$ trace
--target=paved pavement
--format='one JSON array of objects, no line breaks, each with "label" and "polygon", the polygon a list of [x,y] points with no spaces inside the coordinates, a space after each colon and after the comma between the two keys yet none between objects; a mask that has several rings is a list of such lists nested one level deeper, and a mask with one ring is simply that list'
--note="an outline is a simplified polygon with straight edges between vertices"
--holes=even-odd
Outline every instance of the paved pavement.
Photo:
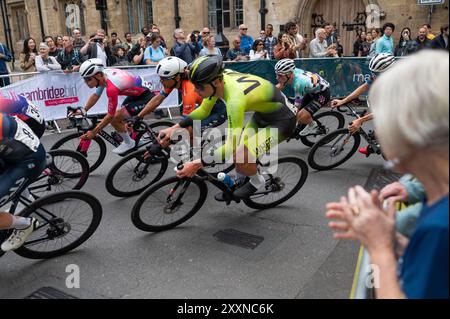
[{"label": "paved pavement", "polygon": [[[351,186],[358,184],[364,185],[371,169],[382,166],[382,158],[375,156],[368,159],[358,154],[339,169],[327,172],[316,172],[311,170],[307,182],[297,195],[281,207],[265,211],[256,211],[241,205],[233,204],[228,207],[214,201],[215,189],[211,189],[207,202],[201,211],[180,227],[163,233],[153,234],[141,232],[132,225],[130,218],[130,210],[137,198],[118,199],[108,194],[104,186],[105,175],[118,158],[110,152],[103,166],[91,176],[84,190],[95,195],[102,202],[104,213],[102,222],[97,231],[90,240],[71,253],[55,259],[43,261],[28,260],[11,253],[0,259],[0,298],[23,298],[41,287],[50,286],[80,298],[295,298],[348,298],[359,247],[355,243],[334,241],[324,216],[326,203],[337,199]],[[264,238],[263,242],[253,250],[230,245],[218,241],[213,235],[225,229],[234,229]],[[66,267],[73,263],[80,267],[80,289],[66,289]],[[309,149],[296,141],[280,146],[281,155],[297,155],[306,160]],[[61,135],[51,135],[44,138],[44,145],[52,145]],[[173,170],[168,170],[168,176],[173,174]]]}]

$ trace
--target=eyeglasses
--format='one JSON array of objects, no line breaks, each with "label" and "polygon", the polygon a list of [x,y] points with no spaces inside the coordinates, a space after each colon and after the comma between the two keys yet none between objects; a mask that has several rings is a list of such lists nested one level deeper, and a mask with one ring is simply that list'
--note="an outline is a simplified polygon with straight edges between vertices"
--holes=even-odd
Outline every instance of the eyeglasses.
[{"label": "eyeglasses", "polygon": [[239,30],[246,31],[249,29],[247,28],[242,28]]},{"label": "eyeglasses", "polygon": [[201,84],[194,84],[196,90],[199,91],[204,91],[205,89],[205,85]]},{"label": "eyeglasses", "polygon": [[86,83],[89,82],[93,79],[93,76],[85,78],[84,79],[84,80]]},{"label": "eyeglasses", "polygon": [[260,43],[256,46],[264,46],[264,44],[262,43]]},{"label": "eyeglasses", "polygon": [[174,80],[175,77],[160,77],[160,80],[163,81],[167,81]]},{"label": "eyeglasses", "polygon": [[206,35],[210,35],[210,32],[204,32],[201,34]]}]

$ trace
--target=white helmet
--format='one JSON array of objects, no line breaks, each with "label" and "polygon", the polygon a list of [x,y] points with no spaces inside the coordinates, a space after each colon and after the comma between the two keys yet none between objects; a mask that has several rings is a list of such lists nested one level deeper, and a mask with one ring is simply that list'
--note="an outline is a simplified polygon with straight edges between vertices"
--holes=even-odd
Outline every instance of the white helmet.
[{"label": "white helmet", "polygon": [[290,59],[282,59],[284,60],[280,60],[275,66],[275,73],[278,74],[284,75],[289,74],[294,72],[296,68],[294,60]]},{"label": "white helmet", "polygon": [[369,67],[370,71],[378,73],[386,71],[394,62],[395,60],[395,56],[387,53],[381,53],[376,55],[370,60]]},{"label": "white helmet", "polygon": [[178,74],[184,73],[185,69],[188,67],[187,63],[179,58],[175,57],[168,57],[166,58],[165,58],[159,62],[156,69],[157,73],[160,77],[169,78],[176,76]]},{"label": "white helmet", "polygon": [[82,78],[88,78],[93,76],[96,74],[104,71],[104,67],[103,63],[101,59],[89,59],[82,64],[79,71]]}]

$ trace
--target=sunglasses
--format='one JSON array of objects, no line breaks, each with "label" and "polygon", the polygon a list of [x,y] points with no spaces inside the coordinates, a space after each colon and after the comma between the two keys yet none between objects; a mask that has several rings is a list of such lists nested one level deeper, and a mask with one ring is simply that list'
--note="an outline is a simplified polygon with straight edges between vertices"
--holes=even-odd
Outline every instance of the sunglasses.
[{"label": "sunglasses", "polygon": [[209,32],[203,32],[204,35],[209,35],[211,33]]},{"label": "sunglasses", "polygon": [[163,81],[167,81],[174,80],[175,77],[160,77],[160,80]]},{"label": "sunglasses", "polygon": [[206,87],[206,85],[198,84],[196,84],[194,85],[196,90],[199,91],[204,91]]},{"label": "sunglasses", "polygon": [[91,77],[85,78],[84,79],[84,80],[86,83],[91,81],[94,77],[92,75]]},{"label": "sunglasses", "polygon": [[239,30],[246,31],[249,29],[247,28],[242,28]]},{"label": "sunglasses", "polygon": [[259,44],[256,45],[258,46],[263,46],[264,44],[263,43],[259,43]]}]

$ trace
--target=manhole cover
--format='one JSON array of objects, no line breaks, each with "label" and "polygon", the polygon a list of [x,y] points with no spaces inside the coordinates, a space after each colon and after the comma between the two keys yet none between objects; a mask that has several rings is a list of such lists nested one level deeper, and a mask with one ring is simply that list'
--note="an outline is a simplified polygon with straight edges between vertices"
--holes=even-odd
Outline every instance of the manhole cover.
[{"label": "manhole cover", "polygon": [[378,168],[376,169],[372,169],[372,170],[369,176],[365,185],[365,189],[369,191],[372,190],[380,190],[386,186],[386,185],[390,184],[399,180],[402,175],[385,169]]},{"label": "manhole cover", "polygon": [[233,229],[225,229],[227,230],[222,230],[213,235],[219,241],[228,244],[236,246],[247,249],[254,249],[260,244],[264,241],[264,237],[258,236],[243,232]]},{"label": "manhole cover", "polygon": [[24,299],[79,299],[75,297],[67,294],[66,293],[51,287],[43,287],[38,290],[27,297]]}]

